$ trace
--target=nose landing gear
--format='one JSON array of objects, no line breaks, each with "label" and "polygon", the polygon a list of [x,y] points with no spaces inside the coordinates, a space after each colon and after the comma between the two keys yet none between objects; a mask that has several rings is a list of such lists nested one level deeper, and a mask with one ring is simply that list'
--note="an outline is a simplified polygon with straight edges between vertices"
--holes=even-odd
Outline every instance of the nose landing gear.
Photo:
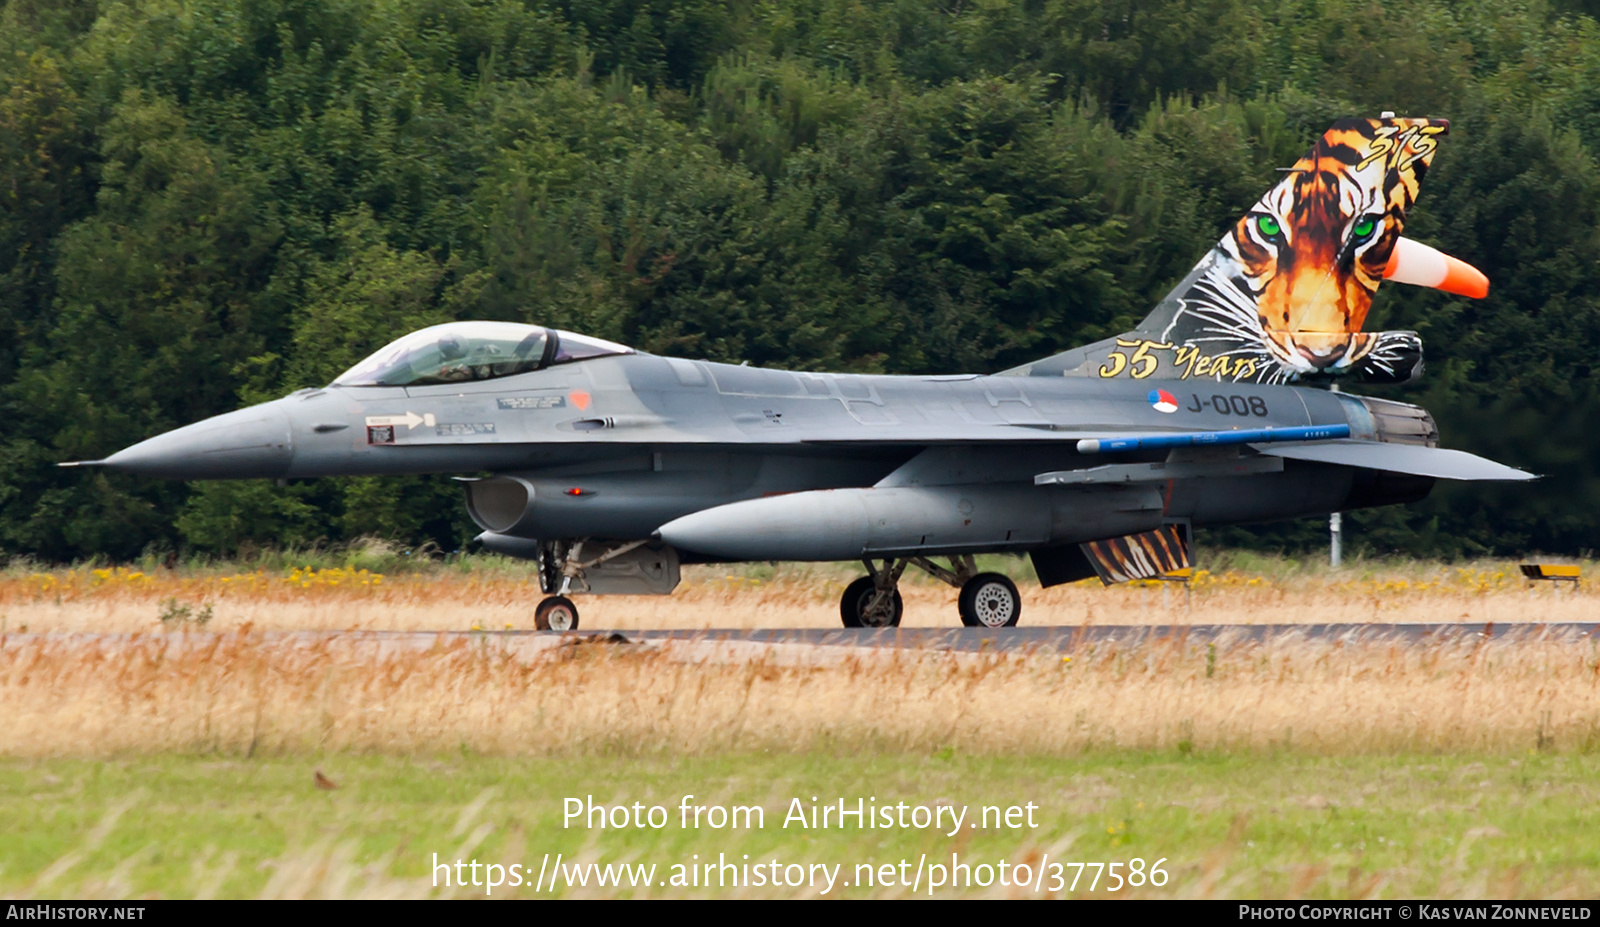
[{"label": "nose landing gear", "polygon": [[579,629],[579,612],[573,602],[565,596],[556,595],[547,597],[540,602],[535,611],[535,627],[539,630],[569,631]]},{"label": "nose landing gear", "polygon": [[[587,561],[581,559],[586,544],[590,543],[588,539],[577,539],[571,542],[563,541],[547,542],[540,545],[538,560],[542,591],[557,593],[544,598],[536,608],[534,617],[537,630],[571,631],[579,627],[579,610],[567,595],[571,592],[594,591],[588,571],[644,546],[649,541],[639,540],[615,544],[608,549],[602,544],[603,553]],[[675,571],[671,582],[676,583]]]}]

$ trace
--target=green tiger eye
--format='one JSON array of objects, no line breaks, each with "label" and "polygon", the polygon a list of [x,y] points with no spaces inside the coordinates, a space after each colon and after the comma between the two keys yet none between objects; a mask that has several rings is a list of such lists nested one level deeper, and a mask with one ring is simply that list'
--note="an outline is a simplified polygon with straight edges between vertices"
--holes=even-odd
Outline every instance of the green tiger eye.
[{"label": "green tiger eye", "polygon": [[1354,235],[1358,238],[1365,238],[1372,234],[1375,228],[1375,223],[1373,219],[1369,218],[1365,218],[1356,224],[1353,229]]},{"label": "green tiger eye", "polygon": [[1282,231],[1279,223],[1274,217],[1263,215],[1258,218],[1257,222],[1258,228],[1263,235],[1270,238],[1276,236]]}]

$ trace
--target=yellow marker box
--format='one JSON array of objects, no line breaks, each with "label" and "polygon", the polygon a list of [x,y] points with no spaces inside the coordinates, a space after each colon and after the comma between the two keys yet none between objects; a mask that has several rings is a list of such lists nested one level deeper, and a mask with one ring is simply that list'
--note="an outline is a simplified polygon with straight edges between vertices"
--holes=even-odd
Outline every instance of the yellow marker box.
[{"label": "yellow marker box", "polygon": [[1520,569],[1524,576],[1531,580],[1545,580],[1578,582],[1580,578],[1580,567],[1576,565],[1558,564],[1519,564]]}]

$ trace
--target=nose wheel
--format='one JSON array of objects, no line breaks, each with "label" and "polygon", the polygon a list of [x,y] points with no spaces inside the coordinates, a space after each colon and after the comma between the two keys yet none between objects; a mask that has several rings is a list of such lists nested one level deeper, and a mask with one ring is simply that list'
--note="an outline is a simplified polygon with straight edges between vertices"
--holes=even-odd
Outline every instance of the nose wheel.
[{"label": "nose wheel", "polygon": [[572,601],[564,596],[556,595],[545,598],[540,602],[535,611],[535,627],[540,630],[569,631],[579,629],[579,611]]}]

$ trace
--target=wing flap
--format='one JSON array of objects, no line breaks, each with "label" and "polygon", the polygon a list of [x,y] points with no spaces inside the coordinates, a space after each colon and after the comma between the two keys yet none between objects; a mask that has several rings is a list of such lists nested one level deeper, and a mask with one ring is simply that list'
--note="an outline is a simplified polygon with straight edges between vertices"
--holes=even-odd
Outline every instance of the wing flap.
[{"label": "wing flap", "polygon": [[1462,451],[1427,446],[1361,441],[1330,441],[1304,444],[1273,444],[1251,445],[1258,453],[1286,458],[1358,467],[1444,479],[1475,481],[1495,480],[1518,481],[1537,479],[1535,475]]}]

